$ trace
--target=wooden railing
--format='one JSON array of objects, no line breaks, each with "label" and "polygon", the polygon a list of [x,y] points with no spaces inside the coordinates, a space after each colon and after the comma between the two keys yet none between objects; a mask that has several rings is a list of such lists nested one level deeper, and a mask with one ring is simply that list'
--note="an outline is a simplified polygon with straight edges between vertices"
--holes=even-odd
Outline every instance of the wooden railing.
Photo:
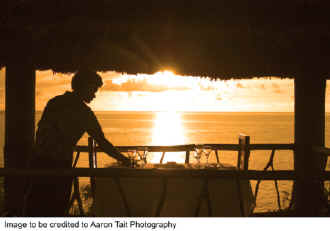
[{"label": "wooden railing", "polygon": [[[282,211],[280,194],[278,187],[278,180],[295,180],[296,178],[295,172],[291,170],[282,171],[277,171],[274,169],[273,162],[276,150],[294,150],[294,144],[250,144],[250,137],[245,135],[239,135],[239,144],[196,144],[168,146],[121,146],[117,147],[119,151],[124,152],[131,150],[147,150],[150,152],[162,152],[162,156],[160,160],[161,164],[166,152],[186,152],[185,163],[189,163],[190,157],[190,152],[195,150],[197,148],[207,147],[212,149],[216,156],[217,163],[220,163],[219,154],[220,151],[238,151],[237,166],[238,171],[223,171],[207,172],[207,178],[218,177],[233,177],[237,180],[238,192],[240,194],[240,186],[239,179],[257,180],[255,191],[255,200],[258,194],[259,185],[262,180],[273,180],[275,185],[278,207],[279,211]],[[254,150],[271,150],[271,154],[268,162],[263,171],[257,171],[249,170],[249,162],[250,152]],[[89,148],[78,146],[76,152],[87,151],[90,153],[90,162],[96,159],[96,152],[101,152],[102,150],[94,144],[93,140],[89,139]],[[198,176],[199,174],[195,170],[191,171],[174,171],[166,172],[167,176],[185,177]],[[330,149],[324,148],[315,148],[315,151],[321,154],[325,154],[330,155]],[[323,180],[329,177],[329,173],[324,172],[325,174],[319,177]],[[153,173],[157,176],[163,171],[154,171]],[[244,211],[243,206],[241,202],[241,211]],[[90,163],[90,167],[97,164]],[[150,177],[150,171],[146,174]],[[139,174],[143,174],[145,173],[140,171]],[[273,171],[268,171],[269,167]],[[133,176],[137,176],[135,171]],[[93,180],[91,180],[91,185],[93,185]]]},{"label": "wooden railing", "polygon": [[[194,147],[196,147],[211,146],[214,150],[223,151],[239,151],[240,149],[240,145],[238,144],[188,144],[184,145],[161,146],[117,146],[115,147],[121,152],[123,152],[134,149],[142,150],[146,147],[148,148],[148,151],[153,152],[171,152],[190,151],[194,151]],[[250,144],[249,146],[250,150],[270,150],[274,149],[279,150],[293,150],[294,148],[294,144]],[[83,152],[87,152],[89,151],[88,146],[76,146],[75,151]],[[102,152],[101,148],[97,146],[95,150],[98,152]],[[325,150],[330,150],[330,149],[325,148]]]},{"label": "wooden railing", "polygon": [[[149,169],[141,169],[138,171],[131,171],[128,169],[124,172],[119,169],[107,168],[97,168],[93,167],[89,168],[61,169],[24,169],[0,168],[0,176],[20,176],[24,177],[29,176],[64,176],[87,177],[95,177],[99,176],[106,177],[112,177],[116,176],[125,177],[139,176],[148,177],[194,177],[206,176],[211,178],[215,177],[239,179],[258,180],[294,180],[298,178],[294,170],[275,170],[269,171],[265,168],[264,170],[251,170],[247,168],[243,168],[239,171],[235,170],[227,170],[207,171],[207,172],[192,170],[173,169],[173,171],[160,171],[156,169],[151,170]],[[250,144],[246,147],[243,147],[239,144],[196,144],[165,146],[117,146],[116,148],[121,152],[126,152],[133,149],[142,150],[147,147],[149,152],[163,152],[164,154],[168,152],[186,152],[186,158],[185,163],[189,163],[190,153],[195,150],[196,147],[210,146],[215,152],[217,162],[219,162],[219,152],[224,151],[236,151],[240,152],[243,148],[247,148],[249,151],[258,150],[272,150],[271,158],[273,158],[276,150],[294,150],[294,144]],[[101,148],[93,144],[93,148],[90,146],[76,146],[75,151],[78,153],[86,153],[91,155],[93,153],[102,152]],[[321,155],[330,156],[330,149],[323,147],[315,147],[313,151]],[[330,180],[330,171],[326,171],[324,170],[315,180],[325,181],[326,180]]]},{"label": "wooden railing", "polygon": [[[238,151],[237,160],[237,170],[230,172],[227,169],[225,172],[221,171],[207,171],[207,178],[218,177],[233,177],[237,184],[237,188],[240,202],[240,208],[242,216],[246,215],[245,212],[241,187],[240,179],[245,179],[249,180],[254,178],[258,180],[255,191],[255,204],[258,193],[259,185],[262,180],[260,176],[247,176],[241,175],[242,172],[247,173],[247,172],[252,173],[249,169],[249,159],[251,150],[272,150],[270,158],[262,174],[263,177],[275,177],[271,180],[274,180],[277,197],[278,210],[282,210],[281,206],[279,189],[277,180],[285,178],[286,179],[296,179],[293,171],[281,171],[276,173],[283,175],[274,176],[273,160],[275,155],[275,150],[294,150],[294,144],[258,144],[250,145],[250,137],[243,134],[239,135],[239,144],[197,144],[166,146],[121,146],[116,148],[121,152],[127,152],[130,150],[143,151],[148,150],[148,152],[162,152],[162,156],[160,159],[160,163],[162,163],[166,152],[186,152],[185,163],[188,164],[190,159],[190,152],[197,149],[201,149],[206,147],[213,150],[215,154],[217,163],[220,163],[219,152],[222,151]],[[80,152],[89,152],[89,162],[90,168],[96,168],[97,152],[102,152],[102,150],[98,147],[93,139],[89,137],[88,142],[88,147],[78,146],[76,149],[78,157]],[[174,176],[179,177],[185,177],[200,176],[196,170],[186,171],[174,170],[167,172],[166,177]],[[77,200],[79,205],[80,213],[83,214],[83,210],[79,196],[79,184],[77,179],[75,179],[75,191],[71,205],[73,200]],[[95,198],[95,176],[91,176],[91,186],[93,198]],[[164,178],[164,172],[155,170],[152,173],[159,177],[160,172]],[[272,174],[267,175],[268,171],[267,171],[270,166],[272,167]],[[139,170],[139,173],[135,172],[133,174],[135,177],[142,173]],[[146,173],[148,177],[152,176],[148,170]],[[205,172],[198,172],[204,176],[205,176]],[[226,172],[226,176],[222,174]],[[120,174],[121,178],[124,174]]]},{"label": "wooden railing", "polygon": [[[119,170],[106,168],[99,168],[93,169],[87,168],[65,169],[33,169],[11,168],[0,168],[0,176],[36,176],[40,175],[49,176],[79,176],[83,177],[96,176],[111,176],[114,174],[121,174]],[[294,170],[280,170],[268,171],[266,172],[262,170],[249,170],[245,172],[233,171],[220,171],[210,173],[210,176],[232,177],[238,174],[241,178],[254,180],[256,179],[271,180],[275,179],[292,180],[297,179]],[[139,148],[148,147],[148,151],[153,152],[160,152],[164,151],[166,152],[193,151],[192,145],[179,145],[175,146],[116,146],[122,152],[130,150],[134,147]],[[250,144],[250,150],[290,150],[294,149],[294,144]],[[211,146],[218,151],[238,151],[240,148],[238,144],[204,144],[208,146]],[[75,151],[88,154],[88,146],[76,146]],[[330,180],[330,172],[326,171],[319,178],[323,180]],[[179,172],[175,171],[168,172],[165,174],[176,176]],[[100,148],[96,146],[96,152],[103,152]],[[145,169],[136,174],[144,174],[144,171],[149,171]],[[132,175],[128,172],[123,175],[131,176]],[[204,145],[196,145],[200,147]]]},{"label": "wooden railing", "polygon": [[[117,175],[122,173],[116,169],[102,168],[91,169],[89,168],[63,169],[33,169],[11,168],[0,168],[0,176],[36,176],[40,175],[47,176],[79,176],[83,177],[98,176],[112,176],[113,174]],[[294,170],[276,170],[272,171],[254,170],[249,170],[245,172],[235,171],[222,171],[220,170],[215,172],[210,173],[210,176],[218,177],[231,177],[239,175],[241,178],[255,180],[259,179],[266,180],[280,179],[281,180],[296,180],[296,175]],[[149,152],[160,152],[164,151],[168,152],[189,151],[193,151],[192,145],[178,145],[174,146],[116,146],[122,152],[130,150],[134,147],[139,148],[148,147]],[[250,144],[250,150],[294,150],[294,144]],[[204,144],[212,147],[218,151],[236,151],[240,150],[240,146],[237,144]],[[323,171],[321,175],[317,178],[323,180],[330,180],[330,171]],[[88,146],[76,146],[75,151],[88,154]],[[176,176],[182,172],[178,171],[173,171],[164,173],[172,176]],[[320,150],[323,154],[325,150],[328,156],[329,155],[328,148],[319,147],[314,150]],[[132,174],[139,174],[144,175],[144,172],[149,170],[145,170],[139,171],[139,173],[132,172]],[[96,152],[103,152],[100,148],[96,146]],[[123,176],[131,176],[128,170]],[[200,147],[204,145],[196,145]]]}]

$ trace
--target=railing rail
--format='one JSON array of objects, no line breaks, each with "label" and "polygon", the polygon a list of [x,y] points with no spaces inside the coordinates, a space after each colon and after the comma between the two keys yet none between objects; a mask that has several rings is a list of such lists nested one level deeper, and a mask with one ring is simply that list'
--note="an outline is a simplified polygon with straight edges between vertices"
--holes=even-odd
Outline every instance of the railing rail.
[{"label": "railing rail", "polygon": [[[120,176],[124,177],[141,176],[148,176],[152,177],[155,176],[182,177],[197,177],[201,176],[216,177],[235,177],[239,176],[243,179],[258,180],[256,179],[268,180],[272,180],[276,179],[283,180],[293,180],[297,179],[295,171],[291,170],[277,170],[271,171],[253,170],[249,170],[244,172],[235,170],[221,170],[211,171],[213,170],[204,171],[203,169],[199,170],[181,170],[171,169],[171,171],[167,171],[154,169],[141,169],[138,171],[132,171],[128,168],[124,171],[121,169],[100,168],[94,169],[87,168],[65,169],[58,169],[54,170],[48,169],[32,169],[10,168],[0,168],[0,176],[20,176],[24,177],[29,176],[78,176],[82,177],[99,176],[103,177]],[[330,180],[330,171],[322,171],[318,177],[315,177],[316,180]]]},{"label": "railing rail", "polygon": [[[116,147],[119,151],[123,152],[134,149],[138,149],[144,150],[145,147],[147,147],[149,152],[164,152],[162,151],[168,152],[193,151],[195,147],[210,146],[214,149],[225,151],[238,151],[240,148],[239,144],[189,144],[185,145],[180,145],[164,146],[116,146]],[[294,148],[294,144],[290,143],[288,144],[250,144],[249,146],[250,150],[270,150],[274,149],[279,150],[293,150]],[[88,146],[82,146],[80,145],[75,147],[75,151],[83,152],[87,152],[89,151]],[[95,150],[95,151],[100,152],[102,152],[102,150],[98,145]]]}]

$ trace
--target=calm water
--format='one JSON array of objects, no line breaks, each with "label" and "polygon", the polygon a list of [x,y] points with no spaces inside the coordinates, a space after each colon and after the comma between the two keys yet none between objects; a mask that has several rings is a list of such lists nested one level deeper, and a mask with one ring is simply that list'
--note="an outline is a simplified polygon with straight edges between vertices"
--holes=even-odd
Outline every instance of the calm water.
[{"label": "calm water", "polygon": [[[183,144],[224,143],[238,143],[238,134],[243,133],[251,136],[251,143],[293,143],[294,139],[294,122],[293,113],[194,113],[146,112],[96,112],[97,116],[103,128],[104,132],[114,145],[166,145]],[[275,190],[273,182],[262,182],[260,186],[256,211],[263,211],[272,210],[277,208]],[[290,151],[277,151],[274,160],[274,168],[278,170],[293,169],[293,153]],[[267,151],[255,151],[251,153],[250,166],[253,169],[263,169],[267,163],[271,150]],[[280,186],[280,190],[283,206],[287,206],[287,193],[291,193],[291,182],[287,181],[281,181]],[[226,163],[236,165],[237,152],[220,152],[220,161]],[[3,147],[4,127],[4,112],[0,113],[0,131],[2,139],[0,139],[0,146]],[[165,161],[172,161],[183,162],[183,154],[177,153],[172,155],[168,155]],[[102,167],[113,160],[105,155],[99,156],[99,166]],[[79,162],[80,167],[88,167],[87,158],[82,157]],[[330,125],[327,118],[326,137],[326,144],[328,147]],[[87,134],[78,143],[87,145]],[[36,121],[40,120],[41,112],[36,114]],[[215,160],[214,155],[209,158],[211,162]],[[0,163],[2,164],[3,155],[1,155]],[[256,183],[252,181],[253,187]],[[330,114],[326,116],[329,118]]]}]

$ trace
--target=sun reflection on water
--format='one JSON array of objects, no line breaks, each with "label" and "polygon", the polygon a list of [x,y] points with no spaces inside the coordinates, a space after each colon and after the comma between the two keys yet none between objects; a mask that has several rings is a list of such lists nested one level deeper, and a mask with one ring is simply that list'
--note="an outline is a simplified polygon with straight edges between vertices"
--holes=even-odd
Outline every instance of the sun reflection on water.
[{"label": "sun reflection on water", "polygon": [[[185,143],[184,129],[181,117],[181,113],[174,111],[162,111],[160,112],[156,112],[156,117],[154,121],[153,131],[152,136],[152,145],[166,146],[175,145],[180,145]],[[181,152],[167,152],[164,157],[163,163],[174,161],[178,163],[184,163],[185,153]],[[159,163],[161,157],[161,153],[152,153],[150,162],[155,163]]]}]

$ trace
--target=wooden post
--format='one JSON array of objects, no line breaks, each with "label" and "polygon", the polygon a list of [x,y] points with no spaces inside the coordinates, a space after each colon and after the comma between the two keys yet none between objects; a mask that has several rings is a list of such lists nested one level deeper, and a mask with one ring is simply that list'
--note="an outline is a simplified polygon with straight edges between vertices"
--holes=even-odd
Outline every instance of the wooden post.
[{"label": "wooden post", "polygon": [[313,153],[312,148],[314,146],[324,146],[325,132],[325,94],[326,80],[322,79],[318,76],[314,77],[305,75],[299,76],[295,79],[295,142],[294,167],[298,178],[295,184],[295,200],[294,204],[297,212],[297,216],[318,216],[322,205],[322,185],[320,181],[315,180],[319,175],[324,163],[320,155]]},{"label": "wooden post", "polygon": [[[33,149],[35,129],[35,70],[29,54],[17,57],[6,66],[5,119],[5,143],[4,152],[5,168],[26,168],[28,158]],[[18,216],[21,215],[23,205],[24,191],[26,184],[26,179],[19,177],[5,177],[5,206],[7,210],[14,215]],[[20,49],[20,45],[17,49]]]}]

